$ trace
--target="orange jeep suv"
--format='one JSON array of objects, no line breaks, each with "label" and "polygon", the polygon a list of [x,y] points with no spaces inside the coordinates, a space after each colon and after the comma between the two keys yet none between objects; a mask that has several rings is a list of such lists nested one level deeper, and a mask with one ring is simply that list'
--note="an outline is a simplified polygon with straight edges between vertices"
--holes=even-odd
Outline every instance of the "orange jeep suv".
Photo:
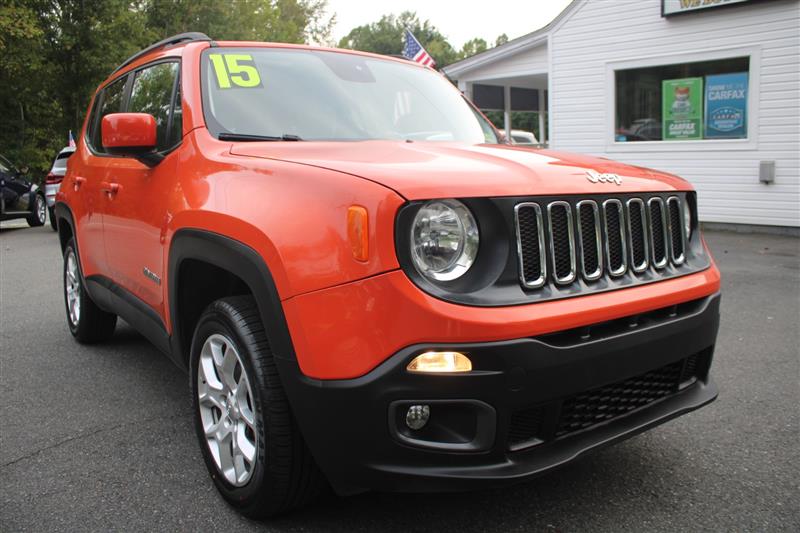
[{"label": "orange jeep suv", "polygon": [[55,207],[64,262],[65,305],[69,330],[80,343],[109,339],[120,316],[190,374],[196,431],[207,469],[225,499],[249,517],[266,517],[303,505],[329,485],[340,495],[368,490],[444,492],[518,482],[710,403],[718,392],[708,375],[719,322],[720,276],[699,232],[695,192],[687,182],[673,175],[596,158],[508,145],[474,106],[437,72],[404,60],[358,52],[255,42],[217,42],[193,32],[159,42],[124,62],[96,91]]}]

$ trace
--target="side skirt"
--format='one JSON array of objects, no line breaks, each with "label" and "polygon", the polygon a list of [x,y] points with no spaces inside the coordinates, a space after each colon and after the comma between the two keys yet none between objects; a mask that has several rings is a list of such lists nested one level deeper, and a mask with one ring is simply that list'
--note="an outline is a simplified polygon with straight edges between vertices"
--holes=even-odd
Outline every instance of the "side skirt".
[{"label": "side skirt", "polygon": [[101,275],[92,275],[85,278],[86,287],[93,301],[100,307],[108,312],[114,313],[124,320],[145,337],[161,351],[171,357],[171,349],[170,338],[162,321],[158,315],[150,306],[127,290],[120,286],[110,279]]}]

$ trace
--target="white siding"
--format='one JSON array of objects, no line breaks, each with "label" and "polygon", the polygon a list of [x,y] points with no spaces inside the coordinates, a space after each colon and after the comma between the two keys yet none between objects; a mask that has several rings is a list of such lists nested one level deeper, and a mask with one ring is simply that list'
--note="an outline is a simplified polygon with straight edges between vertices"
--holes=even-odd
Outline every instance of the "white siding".
[{"label": "white siding", "polygon": [[537,46],[521,51],[515,54],[476,68],[465,73],[458,78],[462,80],[467,81],[478,80],[486,80],[527,75],[533,73],[543,73],[548,71],[548,58],[546,42]]},{"label": "white siding", "polygon": [[[556,149],[588,153],[675,173],[691,181],[699,192],[701,218],[706,221],[800,226],[800,2],[796,0],[773,0],[708,10],[667,18],[660,17],[660,0],[586,0],[554,28],[551,38],[551,146]],[[610,121],[613,116],[613,100],[608,93],[608,64],[653,57],[653,64],[660,64],[658,57],[716,51],[728,48],[756,50],[759,77],[751,80],[750,92],[756,97],[750,118],[751,142],[732,150],[720,147],[719,143],[692,146],[648,147],[612,146]],[[760,160],[776,161],[776,183],[769,185],[758,183],[758,172]]]}]

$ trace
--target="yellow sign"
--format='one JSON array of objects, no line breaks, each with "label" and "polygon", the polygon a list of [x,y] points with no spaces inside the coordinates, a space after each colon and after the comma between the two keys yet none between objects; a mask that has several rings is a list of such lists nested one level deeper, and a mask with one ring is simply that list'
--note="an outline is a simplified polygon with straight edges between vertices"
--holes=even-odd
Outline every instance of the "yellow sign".
[{"label": "yellow sign", "polygon": [[243,88],[253,88],[261,86],[261,79],[258,71],[250,54],[210,54],[209,56],[215,73],[217,82],[220,89],[227,89],[236,87]]}]

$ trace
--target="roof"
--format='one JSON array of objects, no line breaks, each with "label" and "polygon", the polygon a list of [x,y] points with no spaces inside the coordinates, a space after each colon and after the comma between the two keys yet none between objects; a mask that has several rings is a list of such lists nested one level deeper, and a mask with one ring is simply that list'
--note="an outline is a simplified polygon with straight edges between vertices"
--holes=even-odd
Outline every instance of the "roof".
[{"label": "roof", "polygon": [[464,73],[499,59],[504,58],[522,51],[545,43],[551,31],[574,10],[581,0],[572,0],[557,17],[545,26],[535,31],[512,40],[502,45],[490,49],[455,63],[450,64],[442,69],[447,76],[455,78]]}]

